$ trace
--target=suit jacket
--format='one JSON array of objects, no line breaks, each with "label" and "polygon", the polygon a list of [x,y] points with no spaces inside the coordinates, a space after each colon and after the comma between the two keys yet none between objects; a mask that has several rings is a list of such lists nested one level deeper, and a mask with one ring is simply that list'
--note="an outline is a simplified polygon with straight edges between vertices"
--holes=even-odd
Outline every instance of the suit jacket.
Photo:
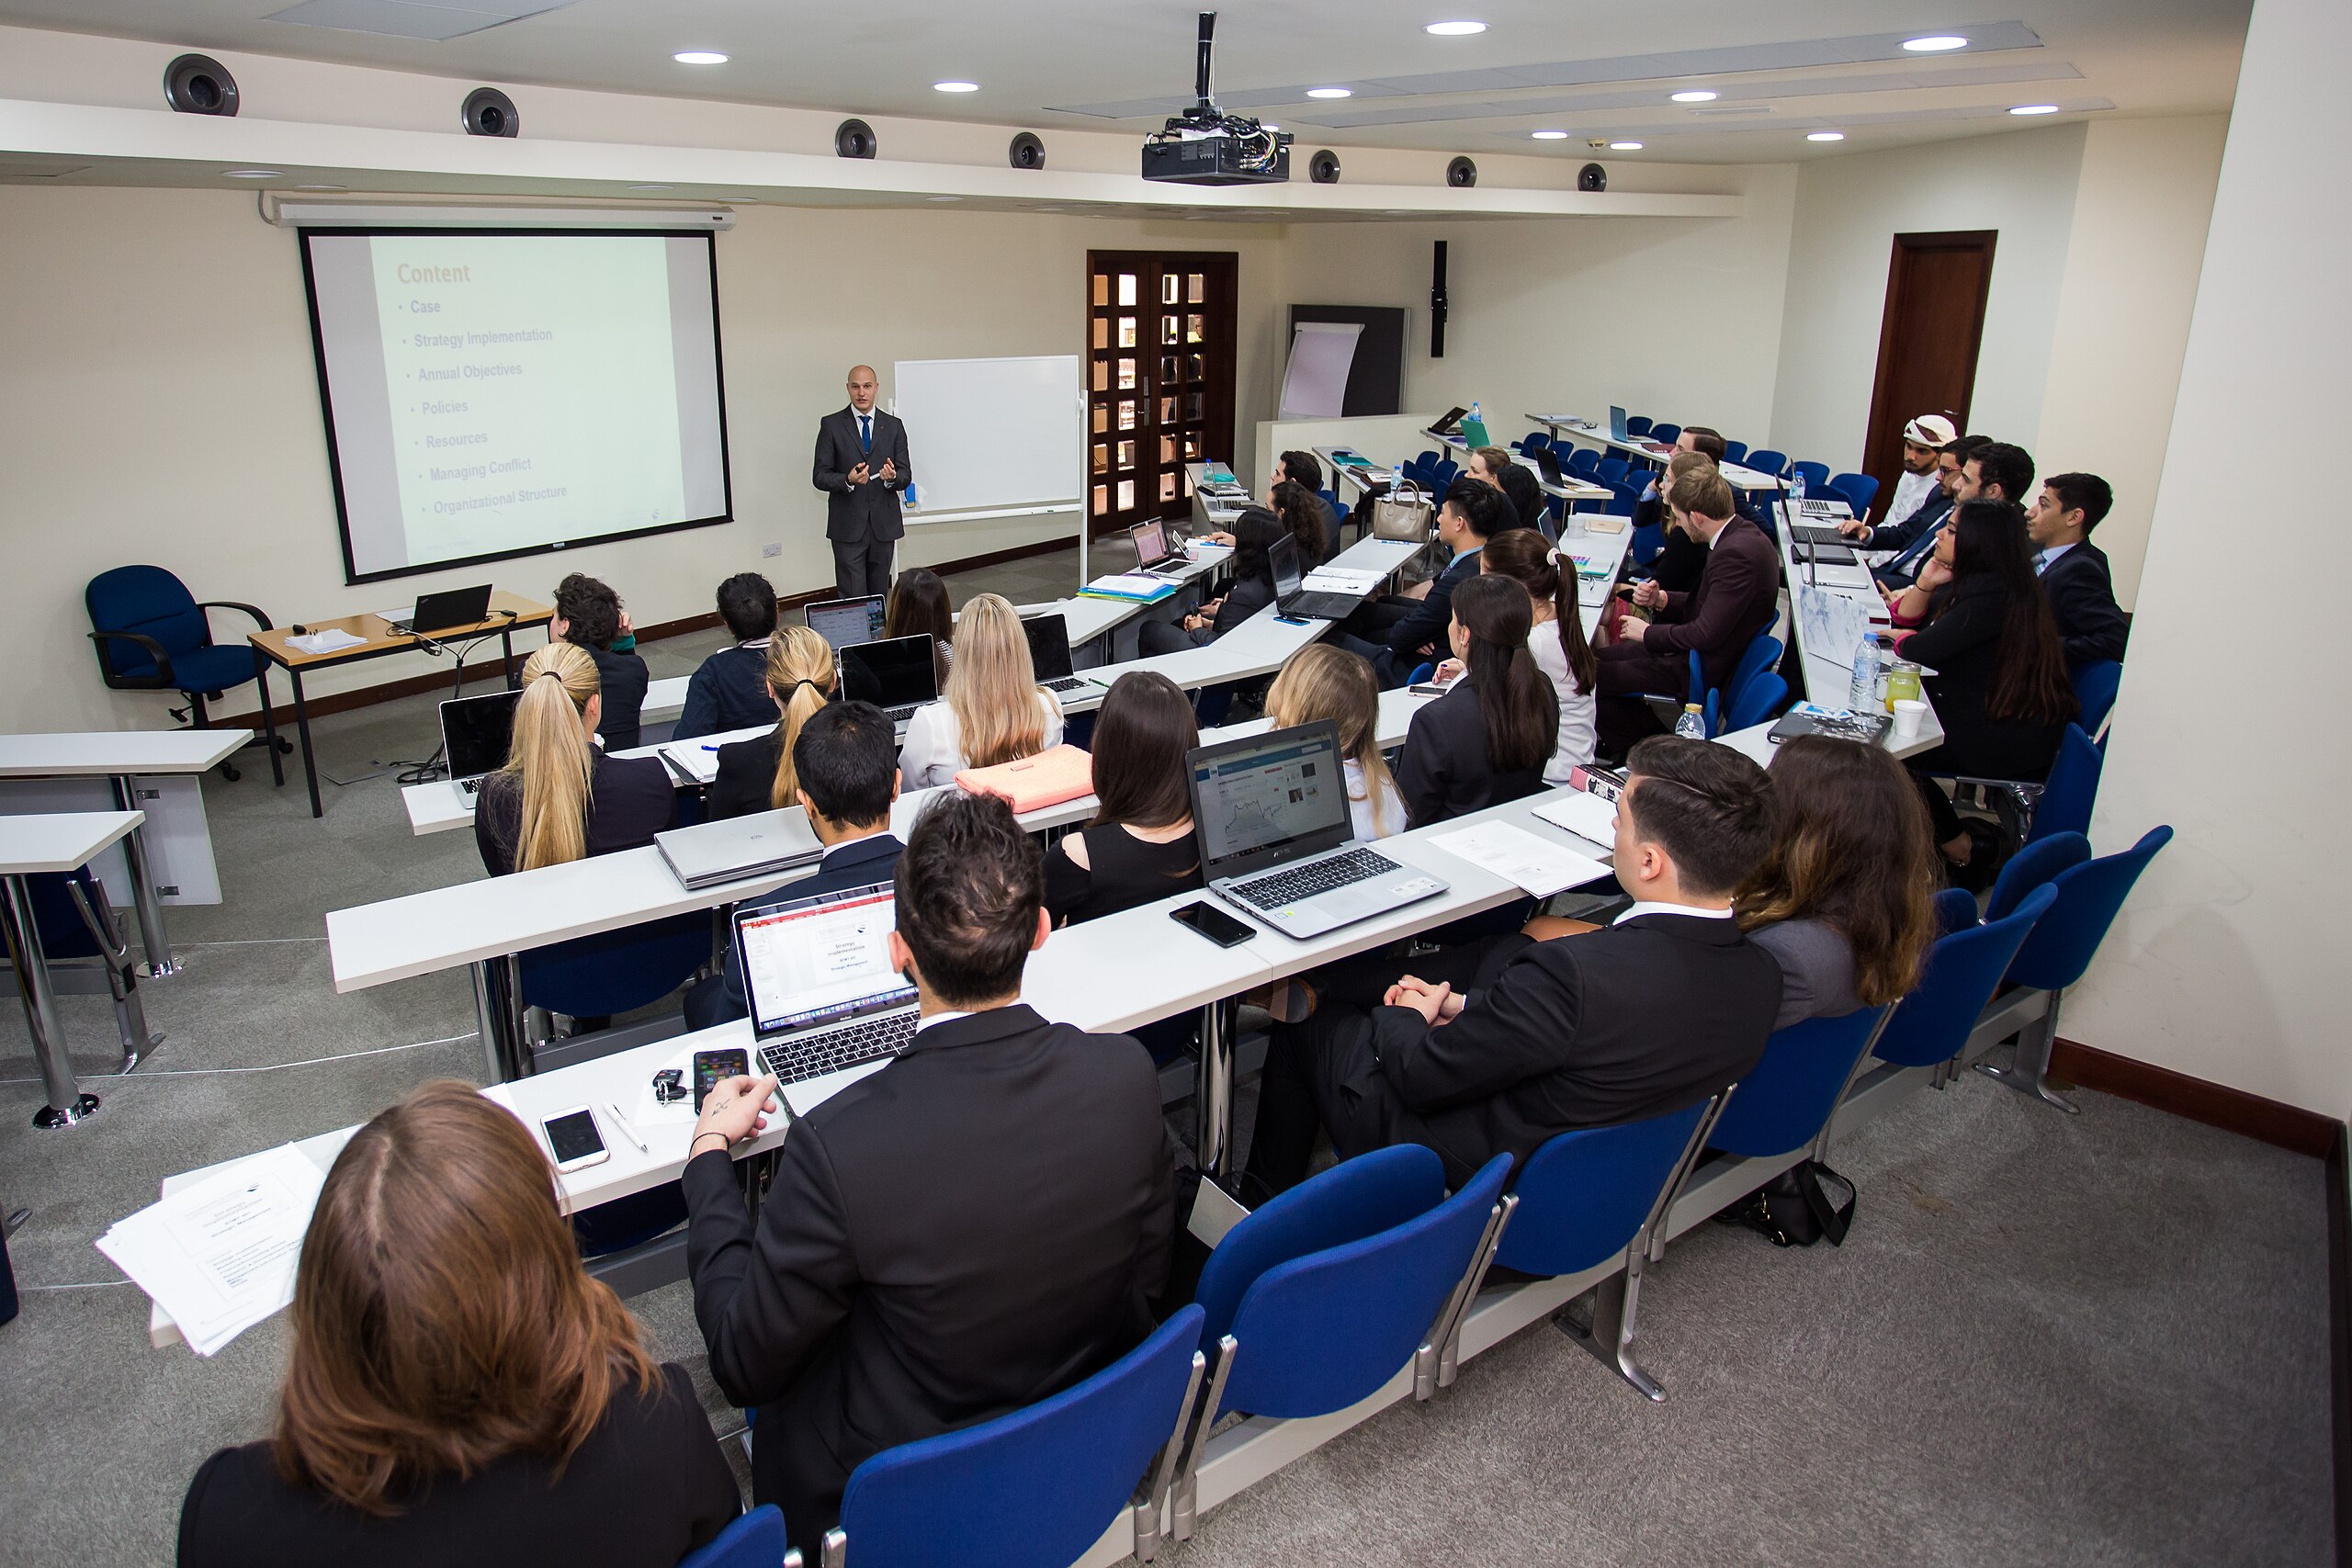
[{"label": "suit jacket", "polygon": [[1688,692],[1688,653],[1697,650],[1706,685],[1720,688],[1751,641],[1777,619],[1781,565],[1774,547],[1753,524],[1735,516],[1713,544],[1697,587],[1688,593],[1670,593],[1637,642],[1619,642],[1599,649],[1601,691],[1611,693],[1654,692],[1672,695]]},{"label": "suit jacket", "polygon": [[1498,771],[1489,756],[1481,711],[1472,678],[1465,676],[1441,698],[1421,707],[1412,717],[1396,780],[1411,827],[1422,827],[1533,794],[1544,787],[1542,774],[1550,752],[1529,767],[1507,773]]},{"label": "suit jacket", "polygon": [[1650,525],[1659,525],[1663,542],[1658,555],[1643,570],[1667,591],[1687,592],[1696,589],[1709,554],[1707,546],[1671,525],[1662,499],[1654,493],[1636,502],[1631,525],[1636,529]]},{"label": "suit jacket", "polygon": [[[585,853],[592,857],[651,844],[654,835],[671,826],[676,808],[675,790],[665,765],[654,757],[614,758],[592,748],[591,806],[585,828]],[[493,877],[514,873],[521,823],[522,794],[519,779],[502,772],[488,776],[481,786],[474,824],[478,851],[486,868]]]},{"label": "suit jacket", "polygon": [[1653,913],[1581,936],[1533,942],[1514,936],[1498,942],[1468,990],[1468,1004],[1452,1022],[1430,1028],[1413,1009],[1383,1006],[1369,1015],[1371,1056],[1354,1068],[1385,1143],[1421,1143],[1442,1156],[1450,1186],[1458,1187],[1498,1151],[1521,1159],[1560,1132],[1646,1118],[1688,1107],[1741,1077],[1761,1057],[1780,1003],[1782,981],[1779,964],[1727,919]]},{"label": "suit jacket", "polygon": [[1422,648],[1433,644],[1441,650],[1445,648],[1451,615],[1450,603],[1454,587],[1480,571],[1479,550],[1484,546],[1458,553],[1446,568],[1431,582],[1428,594],[1390,627],[1384,640],[1401,670],[1409,668]]},{"label": "suit jacket", "polygon": [[717,772],[704,795],[705,820],[719,820],[773,809],[770,795],[781,750],[781,722],[774,732],[720,745],[716,752]]},{"label": "suit jacket", "polygon": [[[876,407],[872,413],[872,449],[862,451],[855,411],[847,406],[821,420],[815,446],[812,485],[829,493],[827,538],[836,541],[896,540],[904,535],[899,492],[913,481],[903,422]],[[877,474],[886,460],[895,465],[895,472],[888,482],[873,478],[865,485],[851,486],[846,475],[862,462],[869,465],[869,474]]]},{"label": "suit jacket", "polygon": [[1173,1217],[1171,1161],[1153,1062],[1135,1040],[1050,1023],[1018,1003],[928,1027],[889,1066],[847,1088],[792,1126],[754,1227],[726,1154],[707,1150],[685,1167],[689,1271],[713,1380],[733,1403],[760,1408],[753,1462],[754,1496],[782,1506],[792,1540],[807,1552],[835,1522],[850,1471],[877,1451],[1004,1414],[1070,1386],[1132,1349],[1154,1326],[1150,1303],[1165,1284]]},{"label": "suit jacket", "polygon": [[2087,540],[2074,545],[2044,569],[2039,577],[2064,646],[2069,667],[2099,660],[2122,660],[2129,624],[2114,598],[2109,560],[2098,547]]},{"label": "suit jacket", "polygon": [[[763,899],[749,901],[745,907],[755,910],[802,898],[891,881],[903,844],[894,834],[887,831],[834,846],[826,852],[814,875],[788,885]],[[748,1016],[748,1001],[738,954],[730,937],[721,974],[691,986],[683,1001],[684,1015],[690,1028],[699,1030]],[[763,739],[737,744],[754,746],[771,743]]]},{"label": "suit jacket", "polygon": [[2023,781],[2042,780],[2055,757],[2067,720],[1993,719],[1985,710],[1997,670],[2009,600],[2000,582],[1987,573],[1952,582],[1933,621],[1898,639],[1897,653],[1938,671],[1922,682],[1947,737],[1940,746],[1908,760],[1919,772]]},{"label": "suit jacket", "polygon": [[672,734],[677,739],[750,728],[776,720],[778,710],[766,684],[767,649],[764,643],[755,647],[740,645],[717,651],[704,660],[691,678],[682,709]]},{"label": "suit jacket", "polygon": [[1954,504],[1952,497],[1939,485],[1909,518],[1893,525],[1873,528],[1866,543],[1869,549],[1895,551],[1894,558],[1872,570],[1874,578],[1889,586],[1907,586],[1914,581],[1943,527],[1949,522]]}]

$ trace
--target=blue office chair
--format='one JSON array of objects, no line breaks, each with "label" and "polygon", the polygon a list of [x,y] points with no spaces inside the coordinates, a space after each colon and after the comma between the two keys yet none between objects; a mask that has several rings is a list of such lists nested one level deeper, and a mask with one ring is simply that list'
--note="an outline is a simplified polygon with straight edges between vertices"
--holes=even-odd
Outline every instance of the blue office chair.
[{"label": "blue office chair", "polygon": [[761,1506],[739,1517],[708,1543],[679,1561],[678,1568],[799,1568],[799,1554],[788,1547],[782,1512],[773,1504]]},{"label": "blue office chair", "polygon": [[1779,667],[1784,648],[1779,639],[1766,632],[1758,634],[1743,652],[1727,680],[1724,689],[1727,700],[1736,706],[1746,694],[1747,684],[1760,675]]},{"label": "blue office chair", "polygon": [[1836,475],[1827,481],[1829,488],[1841,493],[1858,518],[1865,515],[1880,490],[1880,481],[1874,477],[1865,473],[1851,472]]},{"label": "blue office chair", "polygon": [[2047,1087],[2046,1077],[2064,990],[2082,977],[2138,877],[2174,834],[2169,825],[2151,829],[2132,849],[2077,864],[2058,874],[2052,883],[2056,900],[2027,939],[2007,970],[2007,981],[2017,989],[2004,996],[1988,1016],[2021,1021],[2014,1059],[2007,1067],[1979,1062],[1978,1071],[2072,1114],[2079,1109]]},{"label": "blue office chair", "polygon": [[1554,1136],[1529,1156],[1513,1187],[1514,1207],[1496,1254],[1496,1264],[1525,1274],[1554,1277],[1583,1273],[1622,1257],[1624,1265],[1596,1288],[1589,1321],[1565,1310],[1554,1321],[1646,1397],[1662,1402],[1666,1391],[1637,1364],[1634,1349],[1640,1286],[1653,1234],[1699,1149],[1722,1100],[1716,1096],[1670,1113],[1617,1125],[1577,1130]]},{"label": "blue office chair", "polygon": [[1709,690],[1705,682],[1702,664],[1697,649],[1693,649],[1687,652],[1688,687],[1683,701],[1704,704]]},{"label": "blue office chair", "polygon": [[[264,631],[275,625],[258,607],[234,601],[198,602],[176,576],[160,566],[140,565],[111,569],[92,579],[85,588],[85,604],[105,686],[118,690],[177,690],[187,700],[195,728],[209,728],[207,704],[248,681],[258,682],[266,745],[277,785],[284,785],[283,756],[291,749],[277,739],[265,659],[251,644],[215,644],[205,611],[218,606],[249,615]],[[232,762],[221,763],[223,777],[233,781],[241,776]]]},{"label": "blue office chair", "polygon": [[1441,500],[1460,476],[1462,471],[1460,465],[1450,458],[1440,459],[1431,474],[1431,489]]},{"label": "blue office chair", "polygon": [[2030,893],[2049,884],[2060,874],[2091,859],[2091,851],[2087,839],[2079,832],[2055,832],[2023,846],[2003,864],[1989,895],[1984,919],[1989,921],[2002,919],[2018,907]]},{"label": "blue office chair", "polygon": [[2122,666],[2120,660],[2093,660],[2070,670],[2070,682],[2080,710],[2075,721],[2088,735],[2096,736],[2110,712],[2118,694]]},{"label": "blue office chair", "polygon": [[1626,479],[1631,465],[1624,457],[1611,456],[1599,459],[1594,469],[1594,477],[1601,483],[1614,485]]},{"label": "blue office chair", "polygon": [[34,923],[53,987],[61,990],[83,990],[77,977],[93,971],[101,976],[113,1002],[123,1055],[119,1072],[129,1073],[164,1037],[149,1031],[138,986],[140,964],[133,959],[102,882],[86,865],[67,873],[30,874],[25,879]]},{"label": "blue office chair", "polygon": [[1649,432],[1649,439],[1671,446],[1678,439],[1683,428],[1678,424],[1660,423],[1652,426]]},{"label": "blue office chair", "polygon": [[1929,949],[1917,985],[1898,1004],[1873,1048],[1874,1058],[1902,1067],[1939,1067],[1959,1056],[2021,944],[2056,898],[2055,890],[2044,886],[2030,893],[2012,913],[1981,925],[1975,923],[1973,898],[1963,890],[1947,889],[1938,895],[1939,923],[1952,921]]},{"label": "blue office chair", "polygon": [[1827,464],[1809,460],[1794,462],[1789,465],[1786,477],[1792,480],[1802,477],[1809,492],[1826,485],[1829,479],[1830,470]]},{"label": "blue office chair", "polygon": [[1568,470],[1580,476],[1589,476],[1595,473],[1601,459],[1601,453],[1597,448],[1578,446],[1573,449],[1566,459],[1566,466]]},{"label": "blue office chair", "polygon": [[712,957],[712,925],[709,911],[697,910],[646,923],[550,944],[518,955],[523,1005],[571,1017],[609,1016],[648,1006],[678,989]]},{"label": "blue office chair", "polygon": [[[1661,552],[1663,544],[1663,526],[1657,524],[1648,524],[1634,528],[1629,545],[1629,553],[1635,567],[1645,567]],[[1625,516],[1632,515],[1632,507],[1619,499],[1614,498],[1603,508],[1606,513]]]},{"label": "blue office chair", "polygon": [[1808,1019],[1774,1032],[1758,1064],[1736,1085],[1709,1136],[1709,1147],[1738,1157],[1769,1160],[1822,1144],[1833,1113],[1859,1064],[1870,1051],[1891,1010],[1865,1008],[1841,1017]]},{"label": "blue office chair", "polygon": [[1537,451],[1552,446],[1552,435],[1546,431],[1537,430],[1529,433],[1515,444],[1516,449],[1523,455],[1532,456]]},{"label": "blue office chair", "polygon": [[1647,436],[1653,428],[1652,422],[1647,416],[1636,415],[1629,415],[1625,421],[1626,433],[1629,437],[1639,438]]},{"label": "blue office chair", "polygon": [[1767,671],[1758,674],[1743,687],[1724,718],[1724,730],[1734,732],[1763,723],[1778,715],[1788,703],[1789,694],[1786,680],[1775,671]]},{"label": "blue office chair", "polygon": [[1442,457],[1442,452],[1437,449],[1426,449],[1418,455],[1413,461],[1416,466],[1424,472],[1432,471]]},{"label": "blue office chair", "polygon": [[[1154,1555],[1181,1438],[1199,1387],[1204,1359],[1198,1349],[1203,1312],[1194,1304],[1175,1314],[1133,1352],[1073,1387],[1005,1416],[885,1450],[855,1467],[843,1495],[841,1525],[824,1538],[823,1568],[843,1568],[854,1544],[856,1568],[1024,1568],[1076,1562],[1122,1513],[1133,1514],[1137,1560]],[[1129,1507],[1139,1481],[1148,1480],[1148,1500]]]},{"label": "blue office chair", "polygon": [[2060,833],[2086,836],[2103,766],[2103,752],[2078,724],[2069,724],[2035,808],[2026,844],[2030,844]]},{"label": "blue office chair", "polygon": [[1749,453],[1745,458],[1738,459],[1744,466],[1774,477],[1781,476],[1788,464],[1788,458],[1784,453],[1769,449],[1758,449]]},{"label": "blue office chair", "polygon": [[1724,457],[1726,461],[1734,463],[1744,463],[1748,451],[1747,444],[1743,442],[1726,440]]}]

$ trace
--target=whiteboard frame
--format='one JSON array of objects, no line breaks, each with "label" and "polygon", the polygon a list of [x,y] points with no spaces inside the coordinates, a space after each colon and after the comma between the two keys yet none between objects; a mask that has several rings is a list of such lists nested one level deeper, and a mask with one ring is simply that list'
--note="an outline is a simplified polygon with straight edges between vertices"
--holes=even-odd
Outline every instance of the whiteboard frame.
[{"label": "whiteboard frame", "polygon": [[1087,456],[1085,356],[1078,353],[1004,355],[973,355],[914,361],[893,361],[893,394],[886,405],[895,418],[900,415],[898,393],[903,367],[909,365],[994,364],[1068,359],[1073,367],[1071,389],[1079,416],[1077,467],[1079,489],[1075,499],[1042,502],[1032,504],[931,512],[918,506],[906,509],[903,518],[908,525],[1067,514],[1076,515],[1080,584],[1089,580],[1089,530],[1086,514]]}]

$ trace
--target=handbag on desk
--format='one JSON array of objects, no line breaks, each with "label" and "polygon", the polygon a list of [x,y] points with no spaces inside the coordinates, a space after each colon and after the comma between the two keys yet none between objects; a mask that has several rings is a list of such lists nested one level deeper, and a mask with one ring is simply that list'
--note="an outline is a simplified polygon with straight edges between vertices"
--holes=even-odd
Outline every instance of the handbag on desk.
[{"label": "handbag on desk", "polygon": [[1430,538],[1432,509],[1428,496],[1409,481],[1399,479],[1385,495],[1373,502],[1372,532],[1379,539],[1399,542],[1426,543]]}]

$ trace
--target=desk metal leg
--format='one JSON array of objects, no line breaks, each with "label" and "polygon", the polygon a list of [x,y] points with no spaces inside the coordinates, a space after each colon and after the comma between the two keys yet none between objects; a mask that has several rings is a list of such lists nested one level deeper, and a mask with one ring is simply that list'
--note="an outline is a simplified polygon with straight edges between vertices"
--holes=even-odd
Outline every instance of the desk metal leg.
[{"label": "desk metal leg", "polygon": [[[126,836],[123,845],[133,886],[134,905],[147,962],[146,974],[154,978],[168,977],[182,969],[171,952],[163,908],[144,848],[144,825]],[[138,810],[132,778],[118,774],[111,781],[119,810]]]},{"label": "desk metal leg", "polygon": [[501,1032],[496,1022],[498,1005],[494,994],[494,982],[490,966],[492,961],[476,961],[469,966],[477,1021],[478,1043],[482,1052],[487,1082],[503,1082],[498,1045]]},{"label": "desk metal leg", "polygon": [[270,697],[268,676],[268,660],[260,661],[256,676],[260,698],[261,714],[264,720],[266,744],[272,764],[275,786],[282,787],[285,782],[285,772],[275,724],[274,711]]},{"label": "desk metal leg", "polygon": [[519,684],[512,647],[512,629],[501,631],[503,656],[502,671],[508,689],[514,691]]},{"label": "desk metal leg", "polygon": [[525,1038],[518,962],[513,954],[478,961],[473,966],[478,1024],[481,1036],[485,1066],[491,1083],[509,1082],[526,1075],[523,1042]]},{"label": "desk metal leg", "polygon": [[1231,1175],[1231,1134],[1234,1074],[1232,1031],[1235,1009],[1229,1000],[1219,1000],[1204,1007],[1201,1023],[1194,1101],[1196,1122],[1196,1164],[1204,1176],[1220,1178]]},{"label": "desk metal leg", "polygon": [[0,934],[17,975],[30,1037],[48,1101],[32,1118],[35,1128],[49,1129],[71,1125],[98,1110],[98,1098],[80,1091],[72,1069],[25,879],[13,875],[0,879]]},{"label": "desk metal leg", "polygon": [[288,672],[293,693],[297,724],[311,810],[314,819],[323,816],[300,670],[289,667]]}]

